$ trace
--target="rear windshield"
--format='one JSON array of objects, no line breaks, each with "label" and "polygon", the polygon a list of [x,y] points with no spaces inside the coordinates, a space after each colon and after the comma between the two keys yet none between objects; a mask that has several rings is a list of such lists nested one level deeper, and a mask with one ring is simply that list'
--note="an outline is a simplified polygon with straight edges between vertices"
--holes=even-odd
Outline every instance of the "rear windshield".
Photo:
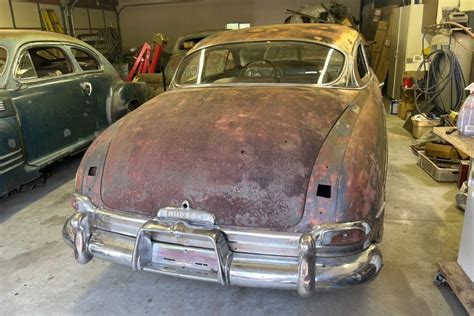
[{"label": "rear windshield", "polygon": [[0,48],[0,76],[3,75],[4,70],[6,66],[7,58],[7,52],[5,48],[1,47]]},{"label": "rear windshield", "polygon": [[175,83],[182,85],[250,83],[285,83],[308,84],[327,84],[333,82],[340,76],[344,66],[344,55],[336,49],[316,43],[281,41],[266,41],[264,42],[253,42],[219,45],[201,49],[186,57],[177,72]]}]

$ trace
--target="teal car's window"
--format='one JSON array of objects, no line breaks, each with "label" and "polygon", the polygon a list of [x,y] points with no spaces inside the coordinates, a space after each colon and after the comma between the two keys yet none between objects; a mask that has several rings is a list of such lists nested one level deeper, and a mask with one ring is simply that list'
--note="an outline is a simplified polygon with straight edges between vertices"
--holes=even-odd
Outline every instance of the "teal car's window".
[{"label": "teal car's window", "polygon": [[0,48],[0,76],[3,75],[4,70],[6,66],[7,58],[7,52],[5,48],[1,47]]},{"label": "teal car's window", "polygon": [[284,41],[267,41],[263,42],[253,42],[218,45],[199,50],[186,57],[177,72],[176,83],[180,85],[247,83],[285,83],[308,84],[328,84],[339,78],[344,68],[345,60],[344,55],[336,49],[322,44],[304,42]]},{"label": "teal car's window", "polygon": [[56,77],[71,73],[74,71],[70,61],[62,50],[62,49],[55,47],[34,47],[27,50],[22,56],[19,61],[16,72],[16,78],[21,79]]},{"label": "teal car's window", "polygon": [[91,54],[83,50],[75,48],[71,48],[71,52],[83,71],[99,70],[100,69],[100,65],[97,59]]},{"label": "teal car's window", "polygon": [[38,77],[29,53],[27,50],[21,57],[18,64],[16,71],[15,77],[18,79],[34,79]]}]

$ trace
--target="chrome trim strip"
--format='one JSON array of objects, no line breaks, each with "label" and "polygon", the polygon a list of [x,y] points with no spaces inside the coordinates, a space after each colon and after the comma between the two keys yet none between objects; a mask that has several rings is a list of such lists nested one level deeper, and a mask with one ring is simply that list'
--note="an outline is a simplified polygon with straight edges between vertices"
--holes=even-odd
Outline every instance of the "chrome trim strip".
[{"label": "chrome trim strip", "polygon": [[0,175],[7,173],[7,172],[12,170],[16,168],[17,167],[21,166],[24,162],[22,161],[10,167],[3,170],[0,170]]},{"label": "chrome trim strip", "polygon": [[[23,155],[22,155],[15,157],[5,162],[1,163],[0,164],[0,168],[1,168],[10,164],[11,164],[11,163],[23,158]],[[22,161],[23,163],[23,160]]]},{"label": "chrome trim strip", "polygon": [[17,150],[9,153],[2,156],[0,156],[0,160],[2,160],[14,155],[19,153],[21,152],[21,148]]}]

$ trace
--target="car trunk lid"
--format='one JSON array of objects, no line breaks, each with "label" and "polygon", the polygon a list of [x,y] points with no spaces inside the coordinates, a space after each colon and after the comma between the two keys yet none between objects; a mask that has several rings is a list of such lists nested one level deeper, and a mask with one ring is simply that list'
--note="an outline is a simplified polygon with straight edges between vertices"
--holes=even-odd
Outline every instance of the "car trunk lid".
[{"label": "car trunk lid", "polygon": [[178,89],[159,96],[129,115],[120,127],[110,145],[103,173],[101,193],[104,204],[113,209],[155,216],[160,208],[171,206],[179,207],[185,199],[189,201],[191,208],[208,211],[216,216],[218,224],[235,226],[283,229],[296,225],[303,214],[307,188],[316,157],[328,133],[348,104],[348,92],[334,89],[307,87],[271,87],[217,88],[202,89]]}]

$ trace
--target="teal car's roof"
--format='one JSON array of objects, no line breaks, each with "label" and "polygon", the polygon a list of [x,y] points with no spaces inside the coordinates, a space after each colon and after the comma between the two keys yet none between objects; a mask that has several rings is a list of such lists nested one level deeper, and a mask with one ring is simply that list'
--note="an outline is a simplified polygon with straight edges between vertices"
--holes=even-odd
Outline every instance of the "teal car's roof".
[{"label": "teal car's roof", "polygon": [[[8,71],[9,66],[12,62],[12,58],[20,47],[31,42],[58,42],[76,44],[91,50],[100,56],[101,55],[96,49],[84,42],[76,38],[66,35],[58,33],[35,30],[11,29],[0,30],[0,47],[4,47],[7,51],[7,61],[4,72]],[[0,89],[4,88],[7,80],[7,76],[3,74],[0,78]]]},{"label": "teal car's roof", "polygon": [[42,31],[31,30],[11,29],[6,30],[0,30],[0,46],[3,46],[10,50],[21,46],[26,43],[44,41],[49,42],[53,41],[66,42],[89,46],[83,42],[73,37],[64,34]]}]

